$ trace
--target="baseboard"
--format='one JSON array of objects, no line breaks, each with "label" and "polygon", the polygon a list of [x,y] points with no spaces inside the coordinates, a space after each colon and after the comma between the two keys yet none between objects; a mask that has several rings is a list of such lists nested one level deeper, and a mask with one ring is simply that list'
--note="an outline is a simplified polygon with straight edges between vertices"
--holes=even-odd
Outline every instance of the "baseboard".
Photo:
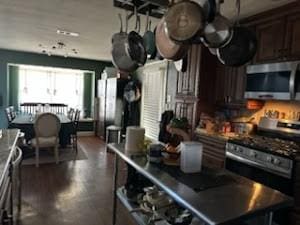
[{"label": "baseboard", "polygon": [[76,133],[78,134],[76,135],[81,136],[95,136],[95,132],[93,131],[80,131]]}]

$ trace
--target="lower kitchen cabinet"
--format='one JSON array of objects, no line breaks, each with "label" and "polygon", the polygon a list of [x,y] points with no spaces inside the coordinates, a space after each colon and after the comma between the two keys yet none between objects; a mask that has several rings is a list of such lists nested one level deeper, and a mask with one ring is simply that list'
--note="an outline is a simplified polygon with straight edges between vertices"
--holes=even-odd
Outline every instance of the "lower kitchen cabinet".
[{"label": "lower kitchen cabinet", "polygon": [[199,133],[195,134],[194,140],[199,142],[202,143],[203,147],[203,157],[202,162],[204,166],[211,168],[224,168],[225,158],[225,149],[227,140],[224,138],[219,137],[207,134],[197,134]]}]

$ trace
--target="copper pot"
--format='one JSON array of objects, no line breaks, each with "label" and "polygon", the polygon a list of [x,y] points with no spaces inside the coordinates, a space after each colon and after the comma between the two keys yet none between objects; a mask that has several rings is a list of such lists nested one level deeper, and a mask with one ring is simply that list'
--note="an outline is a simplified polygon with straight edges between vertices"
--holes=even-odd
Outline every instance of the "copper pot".
[{"label": "copper pot", "polygon": [[182,59],[187,53],[189,46],[186,44],[181,43],[177,43],[170,39],[167,32],[167,28],[165,22],[165,18],[162,18],[157,25],[155,34],[156,46],[159,53],[163,58],[172,60],[176,61]]}]

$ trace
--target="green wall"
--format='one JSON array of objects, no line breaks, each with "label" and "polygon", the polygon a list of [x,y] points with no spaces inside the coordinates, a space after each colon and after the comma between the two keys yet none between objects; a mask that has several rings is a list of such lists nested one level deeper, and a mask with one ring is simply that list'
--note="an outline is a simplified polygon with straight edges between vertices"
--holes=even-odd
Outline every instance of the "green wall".
[{"label": "green wall", "polygon": [[[9,98],[9,84],[10,80],[8,76],[8,64],[23,64],[43,66],[78,69],[93,71],[95,72],[95,80],[99,79],[103,70],[107,66],[112,66],[111,62],[104,61],[90,60],[74,58],[68,57],[68,58],[56,56],[49,56],[41,54],[15,51],[0,49],[0,97],[2,96],[3,100],[3,104],[0,108],[0,128],[7,128],[7,121],[4,112],[4,108],[8,106]],[[95,87],[95,92],[97,89]]]}]

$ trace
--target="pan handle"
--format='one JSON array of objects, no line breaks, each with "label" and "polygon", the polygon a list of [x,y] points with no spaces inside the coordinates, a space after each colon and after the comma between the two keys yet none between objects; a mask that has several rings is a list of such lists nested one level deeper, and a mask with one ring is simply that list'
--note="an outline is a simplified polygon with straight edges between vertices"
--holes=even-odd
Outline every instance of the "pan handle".
[{"label": "pan handle", "polygon": [[123,31],[123,22],[121,13],[118,13],[118,15],[120,23],[120,33],[124,32]]}]

